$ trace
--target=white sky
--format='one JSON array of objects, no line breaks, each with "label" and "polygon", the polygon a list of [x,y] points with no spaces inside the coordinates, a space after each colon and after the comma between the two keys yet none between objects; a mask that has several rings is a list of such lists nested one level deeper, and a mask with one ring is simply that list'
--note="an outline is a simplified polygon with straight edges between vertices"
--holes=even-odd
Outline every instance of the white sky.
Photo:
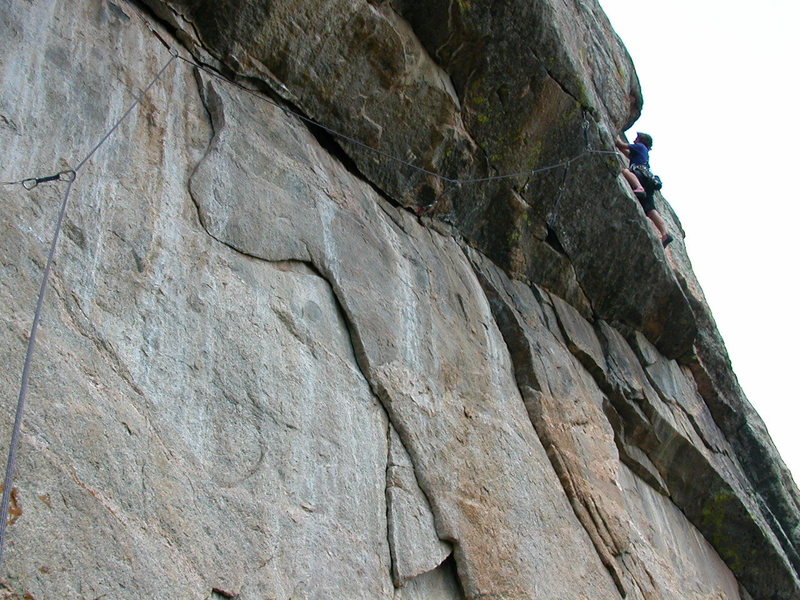
[{"label": "white sky", "polygon": [[654,137],[651,165],[664,181],[663,192],[683,223],[689,255],[725,341],[739,382],[762,418],[796,482],[800,484],[800,367],[797,363],[800,328],[797,300],[800,247],[800,191],[792,176],[800,171],[798,108],[800,95],[800,0],[639,0],[599,0],[633,59],[642,87],[645,102],[642,116],[630,132],[645,131]]}]

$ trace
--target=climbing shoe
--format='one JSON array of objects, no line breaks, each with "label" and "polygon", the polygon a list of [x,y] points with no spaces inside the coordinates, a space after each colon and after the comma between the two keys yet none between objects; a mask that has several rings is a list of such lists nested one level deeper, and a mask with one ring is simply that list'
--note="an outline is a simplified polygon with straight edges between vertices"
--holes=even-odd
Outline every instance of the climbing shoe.
[{"label": "climbing shoe", "polygon": [[665,238],[662,240],[662,244],[665,248],[675,239],[670,234],[667,234]]}]

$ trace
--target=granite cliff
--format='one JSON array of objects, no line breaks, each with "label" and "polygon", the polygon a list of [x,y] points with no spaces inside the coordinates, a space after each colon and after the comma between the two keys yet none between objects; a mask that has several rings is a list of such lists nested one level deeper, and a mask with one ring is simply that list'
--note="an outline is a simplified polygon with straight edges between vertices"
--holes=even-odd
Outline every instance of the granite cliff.
[{"label": "granite cliff", "polygon": [[[135,4],[102,0],[9,0],[0,7],[0,108],[1,178],[9,183],[76,169],[32,372],[2,574],[4,598],[346,599],[725,600],[797,600],[800,596],[800,494],[738,383],[680,239],[664,250],[620,175],[611,135],[635,122],[643,100],[632,62],[595,0],[326,0],[150,0]],[[3,428],[10,430],[31,317],[65,181],[49,181],[28,190],[20,184],[0,186]],[[677,233],[681,224],[662,196],[657,205]],[[111,131],[133,101],[136,109]]]}]

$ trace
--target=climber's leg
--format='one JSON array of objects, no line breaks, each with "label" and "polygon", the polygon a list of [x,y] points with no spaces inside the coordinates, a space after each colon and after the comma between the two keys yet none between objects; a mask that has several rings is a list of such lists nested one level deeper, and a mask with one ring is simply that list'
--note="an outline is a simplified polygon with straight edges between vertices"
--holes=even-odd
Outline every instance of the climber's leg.
[{"label": "climber's leg", "polygon": [[667,225],[658,211],[654,209],[647,212],[647,216],[655,226],[659,233],[663,245],[665,246],[672,241],[672,237],[668,232]]},{"label": "climber's leg", "polygon": [[644,193],[644,189],[642,185],[634,173],[628,169],[623,169],[622,173],[624,177],[628,182],[634,193]]}]

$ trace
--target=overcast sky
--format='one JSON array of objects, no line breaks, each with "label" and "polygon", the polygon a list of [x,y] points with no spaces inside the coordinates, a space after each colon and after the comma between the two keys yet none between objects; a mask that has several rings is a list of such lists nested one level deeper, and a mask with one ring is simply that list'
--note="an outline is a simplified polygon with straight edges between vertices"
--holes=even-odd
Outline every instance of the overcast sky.
[{"label": "overcast sky", "polygon": [[761,415],[796,482],[800,481],[800,392],[797,345],[800,341],[800,317],[798,313],[800,191],[792,176],[800,171],[798,110],[800,86],[800,0],[681,0],[661,1],[599,0],[632,56],[645,95],[643,115],[630,132],[646,131],[655,139],[650,163],[664,181],[663,193],[682,221],[689,255],[728,349],[735,371],[746,394]]}]

